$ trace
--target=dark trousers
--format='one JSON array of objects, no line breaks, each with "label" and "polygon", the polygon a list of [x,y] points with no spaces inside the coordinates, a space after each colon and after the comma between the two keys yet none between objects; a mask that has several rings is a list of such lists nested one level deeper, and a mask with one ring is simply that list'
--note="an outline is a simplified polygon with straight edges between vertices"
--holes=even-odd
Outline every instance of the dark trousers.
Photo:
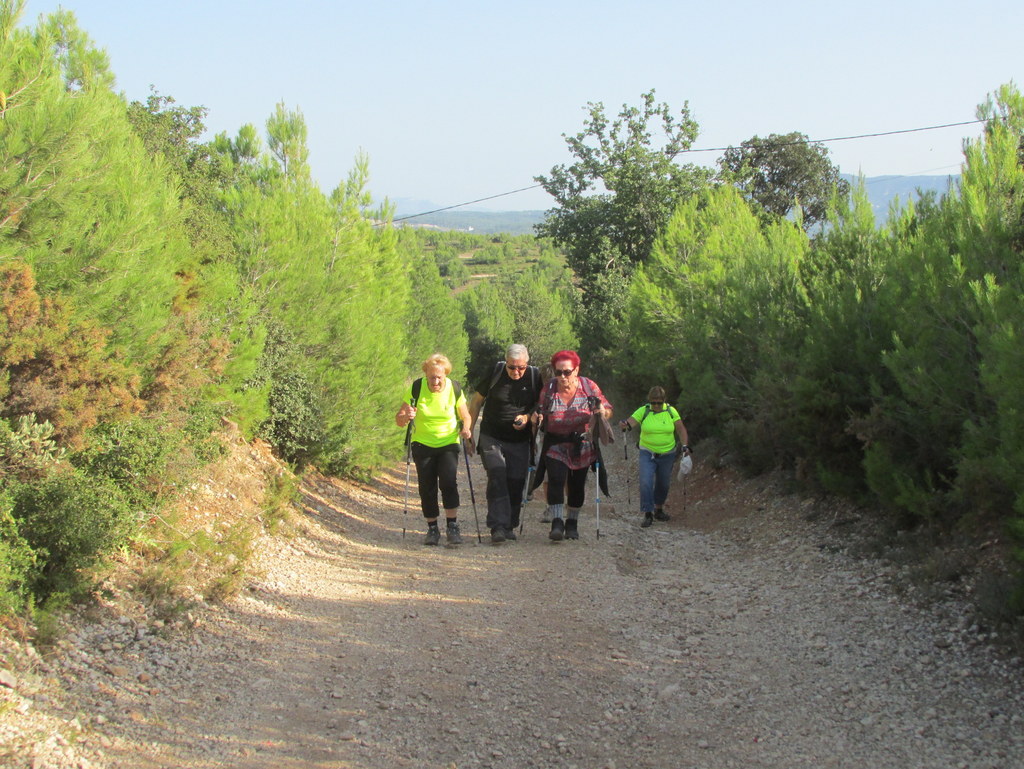
[{"label": "dark trousers", "polygon": [[486,492],[487,504],[486,526],[491,529],[497,528],[510,529],[518,528],[525,484],[529,469],[530,449],[530,442],[513,442],[503,441],[481,433],[478,449],[488,479]]},{"label": "dark trousers", "polygon": [[[562,504],[565,500],[570,508],[581,508],[585,500],[585,489],[589,467],[576,470],[571,469],[561,461],[546,456],[545,460],[548,485],[547,498],[547,505]],[[566,501],[564,491],[568,480],[568,496]]]},{"label": "dark trousers", "polygon": [[414,441],[411,445],[412,454],[417,470],[418,487],[423,515],[427,520],[439,517],[438,493],[439,489],[445,510],[458,508],[460,504],[457,477],[459,454],[458,444],[451,444],[441,447],[429,447]]}]

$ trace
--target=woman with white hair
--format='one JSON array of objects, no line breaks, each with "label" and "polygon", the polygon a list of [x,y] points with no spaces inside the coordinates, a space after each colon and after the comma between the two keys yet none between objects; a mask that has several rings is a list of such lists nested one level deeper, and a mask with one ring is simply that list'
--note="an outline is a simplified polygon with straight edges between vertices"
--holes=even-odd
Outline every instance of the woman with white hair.
[{"label": "woman with white hair", "polygon": [[421,365],[425,376],[413,382],[395,418],[396,424],[402,428],[412,423],[410,436],[412,457],[416,465],[421,508],[428,527],[424,545],[438,545],[440,540],[438,495],[440,491],[446,519],[446,538],[449,545],[462,544],[457,517],[460,500],[457,482],[460,438],[469,441],[471,421],[465,396],[456,382],[448,378],[452,368],[450,360],[442,354],[433,354]]}]

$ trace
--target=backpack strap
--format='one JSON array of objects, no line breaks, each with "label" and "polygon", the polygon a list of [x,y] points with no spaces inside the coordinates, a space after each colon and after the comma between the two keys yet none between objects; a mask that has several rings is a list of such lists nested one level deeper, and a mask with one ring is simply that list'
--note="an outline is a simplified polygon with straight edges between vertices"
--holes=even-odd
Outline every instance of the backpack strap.
[{"label": "backpack strap", "polygon": [[488,394],[492,390],[499,380],[505,365],[504,359],[497,362],[488,388]]}]

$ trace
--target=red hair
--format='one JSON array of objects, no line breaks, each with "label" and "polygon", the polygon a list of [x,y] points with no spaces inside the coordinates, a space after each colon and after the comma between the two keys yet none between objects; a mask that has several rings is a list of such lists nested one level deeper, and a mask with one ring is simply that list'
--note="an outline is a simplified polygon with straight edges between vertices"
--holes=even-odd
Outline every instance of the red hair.
[{"label": "red hair", "polygon": [[562,350],[554,354],[551,359],[551,366],[557,369],[558,361],[569,361],[574,369],[579,367],[580,363],[580,357],[575,351],[569,350]]}]

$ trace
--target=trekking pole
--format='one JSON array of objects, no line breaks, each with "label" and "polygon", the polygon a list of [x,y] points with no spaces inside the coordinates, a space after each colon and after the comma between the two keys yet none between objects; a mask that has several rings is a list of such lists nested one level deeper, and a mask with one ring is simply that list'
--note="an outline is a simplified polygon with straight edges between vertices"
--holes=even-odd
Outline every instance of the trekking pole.
[{"label": "trekking pole", "polygon": [[631,470],[629,466],[628,453],[628,440],[624,440],[624,458],[626,465],[626,475],[627,497],[627,515],[631,510],[630,478]]},{"label": "trekking pole", "polygon": [[411,462],[411,434],[413,426],[413,419],[407,424],[407,430],[405,439],[406,453],[406,470],[405,487],[403,509],[403,522],[402,535],[404,540],[406,534],[407,520]]},{"label": "trekking pole", "polygon": [[600,537],[600,463],[599,461],[595,463],[596,474],[595,472],[595,487],[596,493],[595,497],[596,509],[596,536],[599,541]]},{"label": "trekking pole", "polygon": [[478,543],[482,542],[482,538],[480,530],[478,515],[475,500],[475,495],[472,480],[468,456],[466,449],[465,439],[462,439],[462,447],[466,465],[467,479],[470,491],[472,504],[476,525],[476,529],[478,537]]},{"label": "trekking pole", "polygon": [[407,518],[411,463],[411,446],[407,445],[406,468],[404,501],[403,506],[403,522],[402,535],[404,540],[406,534]]}]

